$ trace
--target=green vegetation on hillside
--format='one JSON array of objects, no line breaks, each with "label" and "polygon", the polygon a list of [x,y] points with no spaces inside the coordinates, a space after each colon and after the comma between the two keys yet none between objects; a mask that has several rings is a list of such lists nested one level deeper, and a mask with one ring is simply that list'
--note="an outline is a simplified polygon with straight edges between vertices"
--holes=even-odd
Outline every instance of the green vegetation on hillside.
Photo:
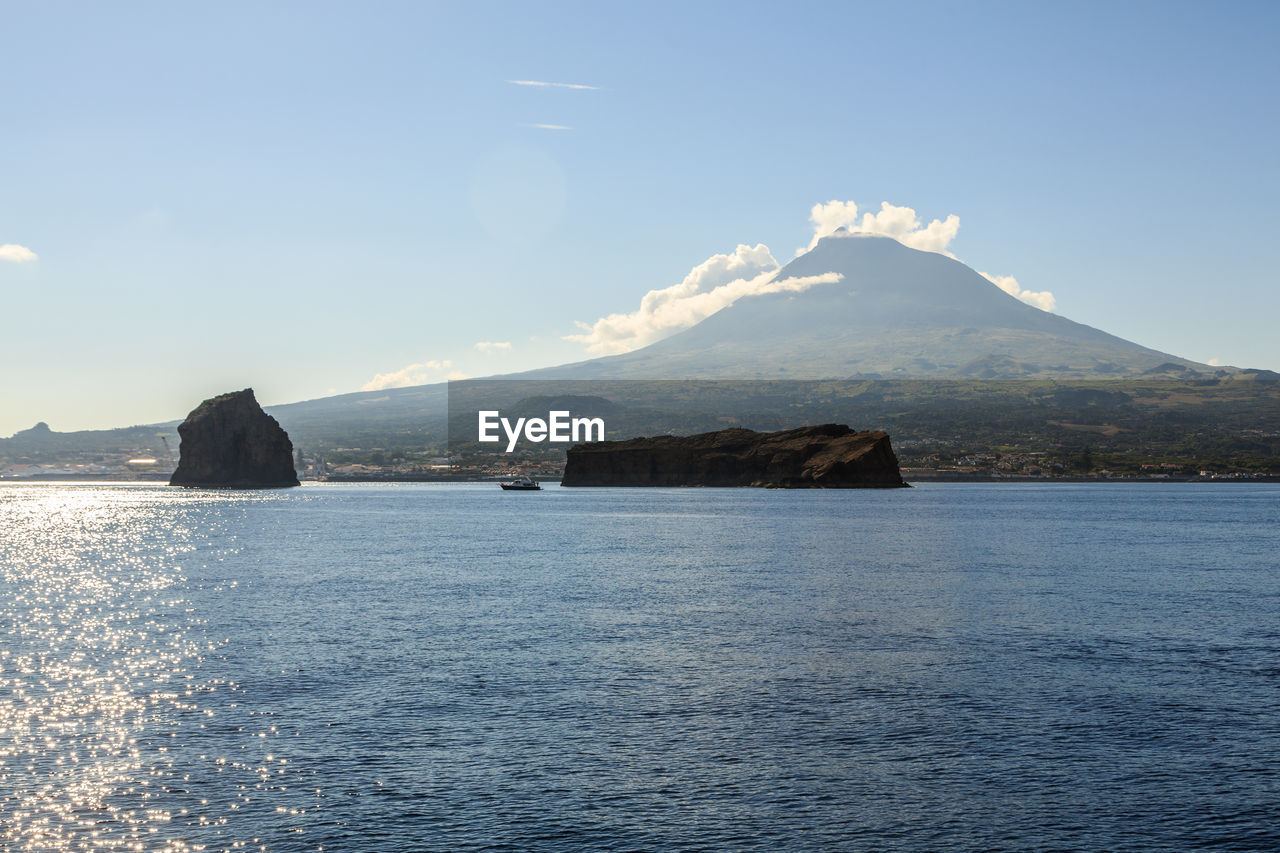
[{"label": "green vegetation on hillside", "polygon": [[[710,431],[736,425],[763,431],[830,422],[889,432],[904,467],[972,469],[1055,476],[1113,474],[1280,473],[1280,382],[1238,376],[1190,381],[1168,379],[1055,381],[1051,380],[682,381],[524,381],[488,384],[504,411],[532,414],[561,406],[607,414],[608,438]],[[271,408],[305,458],[324,460],[329,466],[360,465],[405,473],[424,472],[451,456],[446,427],[450,418],[442,385],[340,405],[334,399]],[[0,441],[0,468],[146,453],[165,459],[164,434],[176,454],[176,436],[171,425],[76,433],[28,431]],[[514,460],[487,448],[454,444],[452,458]],[[555,462],[564,448],[543,448],[519,456],[521,462]],[[474,415],[454,399],[454,426],[474,424]]]}]

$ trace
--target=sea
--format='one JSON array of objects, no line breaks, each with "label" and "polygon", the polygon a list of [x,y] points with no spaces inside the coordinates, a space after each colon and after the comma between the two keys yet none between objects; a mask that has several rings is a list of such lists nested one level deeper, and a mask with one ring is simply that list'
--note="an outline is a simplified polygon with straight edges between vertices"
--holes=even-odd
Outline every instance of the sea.
[{"label": "sea", "polygon": [[278,491],[203,491],[144,484],[4,484],[0,493],[0,850],[19,851],[1156,851],[1280,849],[1280,486],[1265,484],[926,484],[903,490],[566,489],[506,494],[494,484],[314,484]]}]

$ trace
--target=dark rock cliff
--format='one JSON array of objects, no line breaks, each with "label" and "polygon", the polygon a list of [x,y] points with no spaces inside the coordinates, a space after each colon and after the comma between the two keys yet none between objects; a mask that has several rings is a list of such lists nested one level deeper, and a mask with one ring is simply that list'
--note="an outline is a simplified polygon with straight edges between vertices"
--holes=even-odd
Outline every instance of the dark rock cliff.
[{"label": "dark rock cliff", "polygon": [[769,433],[737,428],[690,436],[665,436],[575,445],[569,450],[562,486],[745,486],[791,488],[905,487],[888,434],[877,431],[856,432],[845,425],[830,424]]},{"label": "dark rock cliff", "polygon": [[181,440],[179,465],[170,480],[170,485],[235,488],[268,488],[300,485],[293,463],[293,446],[287,434],[275,419],[265,413],[255,399],[252,388],[204,400],[177,429]]}]

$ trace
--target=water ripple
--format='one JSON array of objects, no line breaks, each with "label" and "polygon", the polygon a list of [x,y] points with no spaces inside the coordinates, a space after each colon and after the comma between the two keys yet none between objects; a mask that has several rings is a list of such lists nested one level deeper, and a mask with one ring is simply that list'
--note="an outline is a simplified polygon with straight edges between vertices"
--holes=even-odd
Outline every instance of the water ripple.
[{"label": "water ripple", "polygon": [[143,487],[0,486],[0,581],[6,603],[0,637],[0,822],[5,850],[130,850],[765,851],[782,850],[1259,850],[1280,848],[1280,634],[1273,619],[1280,596],[1279,489],[927,487],[889,494],[553,489],[517,503],[486,487],[312,487],[258,495]]}]

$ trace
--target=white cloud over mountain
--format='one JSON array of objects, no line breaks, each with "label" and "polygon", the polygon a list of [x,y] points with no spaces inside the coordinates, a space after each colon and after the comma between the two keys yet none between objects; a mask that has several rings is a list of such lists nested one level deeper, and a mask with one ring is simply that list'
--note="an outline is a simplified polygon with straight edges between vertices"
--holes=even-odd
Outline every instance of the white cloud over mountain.
[{"label": "white cloud over mountain", "polygon": [[960,219],[952,213],[943,220],[932,220],[927,226],[921,223],[914,209],[883,202],[878,213],[863,213],[859,219],[857,203],[850,201],[833,200],[824,204],[815,204],[811,210],[810,219],[814,226],[814,234],[807,248],[798,251],[797,255],[814,248],[819,240],[828,236],[835,236],[841,228],[845,233],[893,237],[911,248],[944,254],[953,257],[947,248],[958,232]]},{"label": "white cloud over mountain", "polygon": [[1052,312],[1056,306],[1056,300],[1051,291],[1036,292],[1023,289],[1013,276],[1001,276],[979,271],[981,275],[1007,293],[1033,306],[1047,312]]},{"label": "white cloud over mountain", "polygon": [[839,274],[790,278],[778,281],[774,278],[780,266],[766,246],[758,243],[755,247],[739,245],[732,254],[716,254],[692,269],[679,284],[645,293],[638,310],[626,313],[615,313],[599,319],[594,324],[578,323],[581,333],[565,336],[569,340],[584,344],[590,353],[605,354],[626,352],[648,344],[695,324],[746,295],[786,291],[798,292],[819,283],[839,281]]},{"label": "white cloud over mountain", "polygon": [[4,244],[0,246],[0,261],[6,261],[16,263],[25,263],[34,261],[38,259],[38,255],[27,247],[16,244]]},{"label": "white cloud over mountain", "polygon": [[[693,268],[679,284],[645,293],[637,310],[607,315],[590,324],[578,322],[581,333],[568,335],[564,339],[581,343],[593,354],[607,355],[631,351],[691,326],[745,296],[780,291],[801,291],[816,284],[836,282],[842,277],[836,273],[774,281],[780,266],[764,243],[753,246],[739,245],[732,254],[716,254]],[[923,224],[914,208],[882,202],[879,212],[860,212],[856,202],[834,200],[812,206],[809,218],[815,229],[809,245],[796,252],[797,257],[814,248],[822,237],[869,235],[892,237],[908,247],[956,258],[948,248],[958,233],[960,222],[955,214]],[[1052,292],[1024,290],[1014,277],[983,273],[984,277],[1009,294],[1043,311],[1052,311],[1057,303]]]},{"label": "white cloud over mountain", "polygon": [[376,374],[371,380],[362,386],[362,391],[371,391],[420,385],[443,380],[456,380],[466,378],[465,374],[451,369],[452,363],[448,360],[430,360],[426,362],[411,364],[393,372]]},{"label": "white cloud over mountain", "polygon": [[474,344],[474,348],[478,351],[483,352],[507,351],[511,350],[512,346],[511,342],[507,341],[498,342],[494,341],[481,341]]},{"label": "white cloud over mountain", "polygon": [[[824,204],[815,204],[811,210],[810,219],[814,226],[814,234],[807,248],[796,251],[798,255],[813,249],[821,238],[844,234],[889,236],[912,248],[941,254],[955,258],[948,248],[958,233],[960,223],[957,215],[951,213],[943,220],[935,219],[924,225],[913,208],[882,202],[879,213],[864,213],[859,217],[857,203],[850,201],[833,200]],[[1031,291],[1022,288],[1014,277],[980,272],[983,276],[1007,293],[1034,307],[1051,313],[1056,306],[1056,300],[1051,291]]]}]

